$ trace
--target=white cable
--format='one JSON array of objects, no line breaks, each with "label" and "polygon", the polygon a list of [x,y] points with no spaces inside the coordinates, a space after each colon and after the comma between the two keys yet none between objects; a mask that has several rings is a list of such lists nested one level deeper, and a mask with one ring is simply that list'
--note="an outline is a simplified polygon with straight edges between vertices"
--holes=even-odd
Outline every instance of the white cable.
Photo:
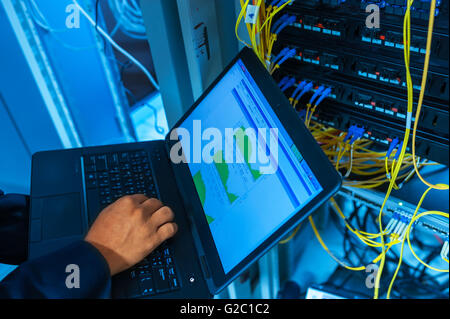
[{"label": "white cable", "polygon": [[448,259],[449,247],[449,241],[447,241],[449,240],[445,241],[440,254],[443,259]]},{"label": "white cable", "polygon": [[146,39],[146,31],[143,19],[141,10],[135,0],[109,0],[108,4],[122,32],[126,35],[132,38],[141,39]]},{"label": "white cable", "polygon": [[[159,86],[153,77],[150,73],[141,63],[125,50],[114,41],[102,28],[97,25],[97,30],[107,41],[111,43],[111,45],[132,62],[144,73],[155,88],[159,91]],[[82,7],[78,4],[77,0],[71,0],[77,6],[80,11],[87,19],[94,28],[96,27],[96,23]]]},{"label": "white cable", "polygon": [[47,32],[59,43],[65,48],[71,50],[75,51],[79,51],[91,49],[95,48],[95,45],[87,46],[77,46],[71,45],[65,42],[58,37],[56,33],[62,33],[67,32],[68,29],[56,29],[50,26],[48,21],[40,9],[35,0],[27,0],[30,14],[34,22],[41,28]]},{"label": "white cable", "polygon": [[390,233],[391,229],[396,221],[395,219],[391,218],[391,219],[386,227],[385,233],[388,234]]},{"label": "white cable", "polygon": [[[347,171],[344,177],[344,178],[348,178],[350,175],[352,171],[353,160],[354,144],[351,144],[350,159],[350,166]],[[359,141],[359,138],[358,139]]]},{"label": "white cable", "polygon": [[[31,5],[31,9],[30,11],[34,21],[37,24],[42,28],[47,31],[51,32],[55,31],[48,25],[48,22],[42,13],[37,5],[34,0],[28,0],[30,7]],[[35,13],[37,13],[39,17],[37,17],[36,18]]]},{"label": "white cable", "polygon": [[[409,180],[415,172],[415,169],[413,168],[404,180],[399,184],[398,183],[398,187],[400,190],[403,186],[405,182],[409,181]],[[423,164],[427,162],[427,160],[424,160],[421,164],[420,161],[420,157],[418,157],[417,160],[417,167],[420,168],[424,165]]]},{"label": "white cable", "polygon": [[[50,26],[47,19],[46,18],[35,1],[36,0],[28,0],[28,5],[30,8],[31,15],[35,23],[37,24],[43,29],[49,32],[65,32],[68,30],[66,29],[55,29]],[[35,15],[37,14],[38,16]]]}]

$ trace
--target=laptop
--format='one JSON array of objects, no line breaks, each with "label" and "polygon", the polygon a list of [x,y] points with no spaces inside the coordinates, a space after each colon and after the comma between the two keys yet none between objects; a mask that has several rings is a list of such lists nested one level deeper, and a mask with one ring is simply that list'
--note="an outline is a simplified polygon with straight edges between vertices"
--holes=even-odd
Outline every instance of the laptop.
[{"label": "laptop", "polygon": [[179,229],[177,234],[135,266],[113,277],[112,282],[112,298],[209,298],[218,293],[339,189],[341,178],[279,88],[252,50],[244,48],[166,136],[165,140],[41,152],[34,154],[32,160],[29,259],[46,254],[83,237],[101,210],[124,195],[140,193],[157,198],[173,209]]}]

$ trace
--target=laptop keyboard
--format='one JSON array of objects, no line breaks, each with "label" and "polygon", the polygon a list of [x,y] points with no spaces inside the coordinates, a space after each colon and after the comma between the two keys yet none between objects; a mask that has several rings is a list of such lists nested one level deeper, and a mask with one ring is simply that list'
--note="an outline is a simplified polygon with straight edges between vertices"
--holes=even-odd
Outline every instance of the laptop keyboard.
[{"label": "laptop keyboard", "polygon": [[[148,153],[142,150],[137,151],[97,154],[83,157],[85,174],[85,184],[88,191],[97,190],[99,197],[100,211],[122,196],[134,194],[144,194],[149,197],[159,198],[158,194],[151,171]],[[179,282],[176,273],[171,249],[167,243],[164,243],[142,261],[121,275],[138,282],[138,289],[129,294],[134,295],[147,296],[179,289]],[[95,217],[90,215],[89,220],[90,224],[94,221]]]},{"label": "laptop keyboard", "polygon": [[175,271],[174,262],[171,250],[165,242],[156,250],[146,258],[129,271],[130,279],[138,279],[140,294],[144,296],[152,295],[156,293],[161,293],[176,290],[179,288],[179,282]]},{"label": "laptop keyboard", "polygon": [[125,152],[84,156],[84,161],[86,184],[86,189],[98,189],[100,202],[100,209],[104,208],[122,196],[140,193],[152,197],[158,198],[158,196],[151,171],[148,154],[144,151],[136,151],[132,152]]}]

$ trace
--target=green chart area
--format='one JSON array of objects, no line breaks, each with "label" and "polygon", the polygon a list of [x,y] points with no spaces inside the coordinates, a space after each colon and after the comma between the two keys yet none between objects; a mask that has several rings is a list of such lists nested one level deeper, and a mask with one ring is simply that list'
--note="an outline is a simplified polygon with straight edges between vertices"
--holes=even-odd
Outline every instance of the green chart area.
[{"label": "green chart area", "polygon": [[250,164],[249,161],[253,153],[253,147],[250,141],[250,138],[245,134],[245,130],[242,126],[240,131],[239,129],[234,135],[234,137],[238,146],[240,151],[244,156],[245,161],[255,181],[262,175],[258,169],[253,169]]},{"label": "green chart area", "polygon": [[[197,190],[202,206],[204,206],[206,198],[206,187],[200,170],[193,176],[195,186]],[[211,224],[214,220],[214,218],[206,214],[205,213],[207,220],[208,224]]]},{"label": "green chart area", "polygon": [[[253,179],[256,181],[262,175],[258,169],[252,168],[249,162],[252,157],[254,151],[254,147],[249,136],[245,134],[245,130],[242,126],[241,129],[235,132],[234,136],[237,146],[242,154]],[[230,164],[225,162],[223,150],[220,150],[215,153],[213,158],[214,164],[219,176],[230,204],[233,204],[239,197],[239,196],[229,191],[228,187],[230,176]],[[201,171],[198,171],[193,177],[194,183],[203,207],[205,206],[207,192],[205,183]],[[209,225],[215,220],[213,217],[205,214]]]},{"label": "green chart area", "polygon": [[231,204],[232,203],[239,197],[234,194],[229,192],[228,189],[227,182],[228,184],[229,174],[229,168],[228,163],[226,163],[224,158],[223,151],[221,150],[216,153],[215,153],[213,158],[215,166],[218,172],[228,198]]}]

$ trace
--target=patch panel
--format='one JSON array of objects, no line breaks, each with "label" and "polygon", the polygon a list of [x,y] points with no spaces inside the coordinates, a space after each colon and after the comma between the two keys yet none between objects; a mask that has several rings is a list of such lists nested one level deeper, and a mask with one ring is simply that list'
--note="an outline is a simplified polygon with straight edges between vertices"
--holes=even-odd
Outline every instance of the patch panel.
[{"label": "patch panel", "polygon": [[[357,202],[361,202],[378,212],[384,200],[384,194],[373,190],[368,191],[363,189],[344,187],[341,188],[338,194],[351,200]],[[416,204],[406,202],[398,198],[391,196],[384,206],[384,216],[387,218],[392,218],[395,216],[405,216],[407,219],[414,215]],[[431,215],[427,215],[420,219],[415,225],[416,226],[423,227],[445,238],[449,237],[449,228],[448,221],[443,217]],[[427,210],[423,208],[418,211],[419,214]]]},{"label": "patch panel", "polygon": [[[302,103],[305,105],[310,96],[311,96],[318,90],[320,86],[330,87],[331,89],[330,95],[329,93],[327,97],[327,98],[332,99],[338,99],[338,96],[341,96],[343,90],[342,86],[338,85],[331,84],[330,82],[325,83],[320,83],[316,80],[314,80],[310,78],[303,78],[298,82],[304,81],[307,83],[311,82],[314,84],[313,85],[310,91],[306,93],[307,98],[302,99],[305,103]],[[290,90],[288,91],[287,96],[290,96],[293,91],[295,90],[295,86]],[[302,106],[302,104],[301,104],[298,106]]]},{"label": "patch panel", "polygon": [[[319,1],[296,1],[288,10],[299,12],[309,9],[318,12],[332,12],[343,17],[356,17],[365,20],[369,14],[366,10],[367,6],[373,4],[377,5],[379,9],[381,24],[388,23],[393,23],[401,26],[406,7],[406,0],[348,0],[342,1],[323,0]],[[412,23],[426,29],[429,12],[430,0],[415,0],[411,8]],[[448,29],[449,6],[447,0],[437,0],[435,13],[436,29]]]},{"label": "patch panel", "polygon": [[[280,74],[280,78],[287,76],[297,79],[297,83],[303,81],[315,83],[312,90],[304,95],[297,106],[298,111],[305,108],[306,104],[317,88],[321,85],[332,88],[332,92],[318,107],[312,118],[319,122],[345,131],[353,124],[363,125],[366,129],[365,137],[387,147],[390,141],[396,137],[401,137],[404,131],[405,121],[406,104],[403,94],[394,95],[389,91],[377,91],[372,87],[362,84],[358,85],[340,78],[329,77],[324,80],[322,76],[308,70],[301,74],[295,72],[296,68],[288,69],[288,64],[283,70],[292,72]],[[439,162],[448,164],[448,140],[449,136],[448,127],[449,115],[446,105],[426,100],[424,104],[418,131],[416,146],[418,154]],[[290,89],[285,91],[286,96],[290,97],[295,88]],[[307,78],[301,75],[307,73]]]},{"label": "patch panel", "polygon": [[[403,54],[404,47],[402,30],[400,28],[392,26],[384,26],[376,30],[363,27],[357,28],[355,31],[361,41],[367,43],[371,49],[371,45],[375,48],[379,47],[387,50],[391,50],[400,54]],[[446,35],[435,33],[433,37],[431,56],[448,62],[448,56],[446,55],[448,52],[448,35]],[[412,30],[410,50],[411,54],[420,56],[421,57],[425,55],[426,51],[426,34],[424,31]],[[448,68],[448,63],[446,65]]]},{"label": "patch panel", "polygon": [[336,70],[340,70],[343,66],[343,62],[340,56],[333,54],[322,52],[316,50],[306,49],[297,48],[297,54],[292,58],[294,58],[305,63],[311,63],[309,64],[319,65]]},{"label": "patch panel", "polygon": [[[378,83],[389,86],[393,86],[406,89],[406,77],[405,72],[401,65],[378,61],[370,61],[366,59],[355,58],[353,63],[348,71],[352,74],[360,78],[364,78],[370,81],[378,82]],[[448,78],[445,74],[429,72],[426,85],[425,94],[445,100],[449,93],[449,85]],[[421,91],[421,69],[410,68],[412,81],[414,90]]]},{"label": "patch panel", "polygon": [[[321,47],[314,44],[304,43],[293,39],[289,36],[284,35],[280,37],[282,45],[295,48],[297,55],[290,60],[294,60],[298,63],[297,67],[301,69],[303,63],[309,64],[343,73],[347,76],[354,77],[355,81],[366,80],[385,87],[403,90],[406,96],[406,78],[404,65],[399,63],[395,58],[387,56],[379,56],[376,54],[362,54],[352,48],[345,48],[339,49],[335,46]],[[442,73],[439,67],[430,68],[427,79],[425,94],[445,101],[448,100],[449,90],[449,83],[448,74]],[[411,63],[410,71],[414,88],[416,92],[420,91],[420,87],[422,72],[419,65],[415,63]],[[318,68],[314,72],[326,72],[326,70]],[[282,46],[280,45],[274,50],[281,50]]]},{"label": "patch panel", "polygon": [[[373,141],[387,149],[390,142],[394,137],[402,137],[404,133],[404,124],[388,123],[374,116],[346,108],[346,106],[336,102],[324,101],[313,116],[314,120],[324,124],[329,125],[344,131],[347,131],[350,126],[355,125],[363,126],[365,131],[364,136],[365,138]],[[448,165],[448,139],[443,138],[426,133],[418,130],[416,144],[416,151],[417,155],[426,158]],[[409,144],[406,149],[408,152],[412,151]]]},{"label": "patch panel", "polygon": [[[384,116],[392,118],[393,120],[397,119],[406,120],[406,114],[405,101],[391,96],[386,96],[375,93],[361,93],[356,87],[351,91],[351,96],[355,107],[365,112],[369,110]],[[445,124],[449,122],[449,116],[448,112],[424,105],[423,108],[423,112],[421,116],[420,127],[424,130],[448,137],[448,131]],[[412,121],[414,122],[416,118],[412,117]]]},{"label": "patch panel", "polygon": [[[350,81],[344,79],[331,76],[325,80],[318,76],[311,76],[312,72],[306,72],[310,75],[306,78],[296,73],[289,73],[288,77],[297,77],[298,81],[314,82],[316,87],[323,85],[334,88],[328,98],[332,98],[336,100],[350,108],[382,118],[384,118],[388,121],[394,121],[400,124],[405,122],[406,116],[406,101],[404,96],[391,91],[386,91],[374,90],[374,86],[367,86],[363,84],[356,85]],[[448,126],[449,116],[446,105],[433,100],[424,100],[423,109],[419,128],[431,134],[439,135],[445,138],[449,138]],[[299,106],[306,104],[306,98],[299,104]],[[286,91],[289,97],[290,91]],[[294,72],[295,68],[290,70]],[[413,116],[412,120],[415,120]]]},{"label": "patch panel", "polygon": [[[375,0],[365,1],[357,0],[335,1],[320,0],[322,1],[296,1],[286,8],[286,13],[291,17],[295,16],[295,21],[278,34],[277,41],[273,51],[275,55],[285,48],[295,50],[296,55],[286,60],[280,68],[274,72],[275,79],[285,76],[295,77],[297,81],[309,80],[313,82],[315,88],[322,86],[332,87],[332,92],[315,110],[312,119],[345,131],[352,125],[357,124],[365,128],[365,137],[387,147],[393,138],[403,136],[406,121],[407,91],[404,57],[403,29],[404,0]],[[448,0],[438,1],[430,57],[430,61],[421,116],[418,127],[416,144],[417,154],[435,161],[448,164],[449,78],[448,45]],[[420,92],[427,35],[427,19],[422,19],[429,6],[429,0],[416,0],[412,15],[410,72],[413,84],[414,103],[416,103]],[[371,3],[379,4],[381,15],[381,26],[376,29],[367,29],[365,22],[367,15],[364,8]],[[313,93],[313,89],[302,97],[296,105],[298,110],[304,110],[307,102]],[[289,97],[293,89],[286,89],[285,94]],[[399,7],[403,8],[400,15]]]},{"label": "patch panel", "polygon": [[346,29],[346,23],[342,24],[342,19],[335,19],[323,18],[318,16],[312,15],[297,15],[296,22],[293,23],[292,26],[302,30],[309,31],[316,33],[321,33],[325,35],[328,35],[337,37],[341,37]]},{"label": "patch panel", "polygon": [[[341,17],[343,15],[320,15],[315,11],[302,10],[302,12],[289,12],[296,15],[296,21],[286,28],[287,33],[301,35],[304,39],[309,38],[315,41],[343,41],[356,44],[363,50],[374,50],[381,49],[401,54],[403,49],[403,43],[402,30],[401,26],[387,24],[383,23],[378,29],[368,29],[365,25],[363,20],[356,18]],[[431,54],[432,58],[438,58],[444,61],[448,61],[448,35],[437,32],[433,33],[433,42]],[[426,39],[426,32],[422,29],[412,28],[411,54],[419,57],[423,57],[425,53]]]},{"label": "patch panel", "polygon": [[[380,1],[366,0],[361,0],[360,8],[364,11],[368,4],[372,4],[373,3],[378,5],[381,12],[387,15],[399,16],[403,16],[405,12],[406,8],[406,0],[384,0]],[[429,16],[429,9],[430,1],[417,0],[419,1],[415,1],[411,7],[411,18],[414,19],[427,20]],[[441,3],[443,3],[439,0],[436,3],[435,16],[437,17],[441,12]]]}]

